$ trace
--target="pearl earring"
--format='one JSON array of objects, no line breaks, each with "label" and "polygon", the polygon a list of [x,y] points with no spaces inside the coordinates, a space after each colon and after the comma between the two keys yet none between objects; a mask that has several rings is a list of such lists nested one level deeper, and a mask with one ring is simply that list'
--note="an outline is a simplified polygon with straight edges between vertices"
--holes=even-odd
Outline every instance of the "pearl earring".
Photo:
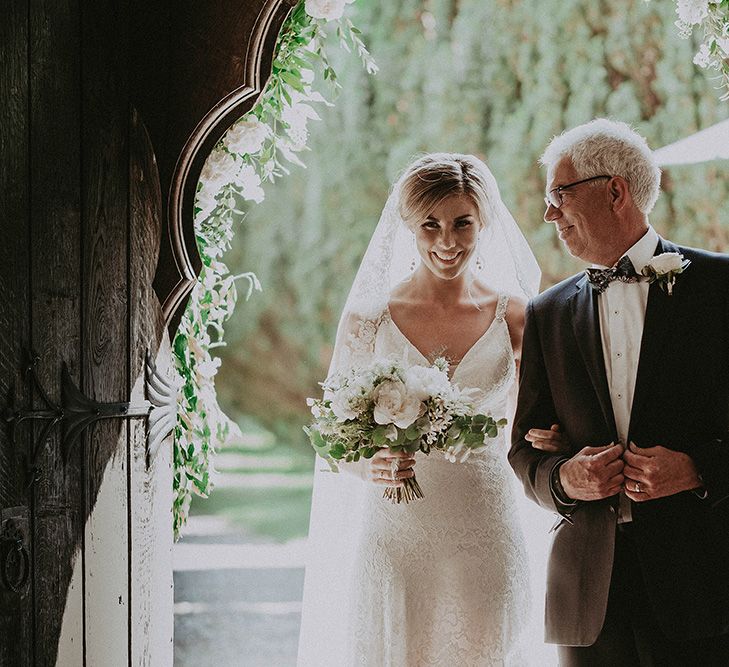
[{"label": "pearl earring", "polygon": [[482,271],[484,267],[482,259],[480,255],[476,257],[476,267],[477,271]]},{"label": "pearl earring", "polygon": [[410,271],[411,273],[415,271],[416,265],[416,260],[417,259],[413,258],[410,265]]}]

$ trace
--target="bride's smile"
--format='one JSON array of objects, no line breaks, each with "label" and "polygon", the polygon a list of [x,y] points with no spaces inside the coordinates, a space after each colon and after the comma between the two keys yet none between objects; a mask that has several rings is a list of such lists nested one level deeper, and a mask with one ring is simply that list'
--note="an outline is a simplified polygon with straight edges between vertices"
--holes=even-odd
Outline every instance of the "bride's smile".
[{"label": "bride's smile", "polygon": [[468,265],[469,260],[475,251],[479,232],[482,226],[475,203],[467,194],[456,194],[447,197],[437,204],[428,214],[425,220],[415,228],[416,244],[424,265],[435,276],[442,279],[451,280],[461,275]]}]

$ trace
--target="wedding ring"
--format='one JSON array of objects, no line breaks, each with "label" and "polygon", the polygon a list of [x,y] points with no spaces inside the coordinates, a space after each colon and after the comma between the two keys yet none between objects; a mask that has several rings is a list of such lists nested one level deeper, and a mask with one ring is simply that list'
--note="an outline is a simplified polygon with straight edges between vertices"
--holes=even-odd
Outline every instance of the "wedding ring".
[{"label": "wedding ring", "polygon": [[638,482],[636,482],[635,487],[635,492],[637,493],[641,493],[640,483]]}]

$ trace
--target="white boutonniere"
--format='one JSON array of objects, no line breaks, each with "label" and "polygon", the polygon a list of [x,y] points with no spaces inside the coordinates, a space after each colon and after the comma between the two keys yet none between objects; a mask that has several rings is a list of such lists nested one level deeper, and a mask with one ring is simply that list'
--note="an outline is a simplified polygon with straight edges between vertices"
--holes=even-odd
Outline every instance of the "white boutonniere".
[{"label": "white boutonniere", "polygon": [[676,281],[676,276],[682,273],[690,264],[690,260],[686,260],[679,252],[668,252],[654,256],[650,262],[642,269],[641,273],[649,279],[649,283],[658,282],[661,288],[670,296],[672,295],[673,287]]}]

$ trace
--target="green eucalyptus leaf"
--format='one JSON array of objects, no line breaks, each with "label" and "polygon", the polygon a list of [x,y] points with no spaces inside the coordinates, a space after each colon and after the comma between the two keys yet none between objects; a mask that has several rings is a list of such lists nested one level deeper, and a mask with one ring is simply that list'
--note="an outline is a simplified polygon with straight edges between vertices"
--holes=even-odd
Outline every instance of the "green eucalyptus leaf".
[{"label": "green eucalyptus leaf", "polygon": [[389,442],[386,436],[386,426],[380,424],[372,433],[372,442],[376,445],[380,447],[386,446]]}]

